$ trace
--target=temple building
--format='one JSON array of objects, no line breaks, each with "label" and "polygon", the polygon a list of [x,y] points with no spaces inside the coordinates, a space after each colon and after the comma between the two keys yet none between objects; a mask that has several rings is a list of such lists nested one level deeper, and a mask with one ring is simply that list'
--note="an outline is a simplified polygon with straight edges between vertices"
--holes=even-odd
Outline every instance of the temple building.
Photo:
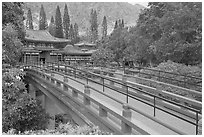
[{"label": "temple building", "polygon": [[[87,51],[82,50],[79,48],[72,45],[66,45],[66,47],[60,50],[54,51],[51,53],[57,55],[61,55],[61,60],[59,61],[62,61],[68,64],[85,64],[89,62],[90,62],[92,53],[97,50],[85,50]],[[56,59],[53,58],[53,60],[57,61],[56,60]]]},{"label": "temple building", "polygon": [[64,47],[71,42],[71,41],[67,39],[63,39],[54,37],[46,30],[26,30],[25,41],[26,43],[22,51],[23,53],[23,60],[24,62],[32,60],[33,61],[38,61],[43,62],[47,61],[48,62],[52,61],[51,58],[50,53],[53,51],[60,50],[57,48],[62,48]]},{"label": "temple building", "polygon": [[46,62],[62,62],[70,64],[75,63],[79,64],[80,63],[86,63],[90,61],[92,53],[97,49],[95,44],[89,43],[84,41],[70,46],[71,40],[67,39],[53,37],[47,30],[26,30],[25,43],[26,43],[22,50],[23,54],[23,62],[34,61],[43,63]]}]

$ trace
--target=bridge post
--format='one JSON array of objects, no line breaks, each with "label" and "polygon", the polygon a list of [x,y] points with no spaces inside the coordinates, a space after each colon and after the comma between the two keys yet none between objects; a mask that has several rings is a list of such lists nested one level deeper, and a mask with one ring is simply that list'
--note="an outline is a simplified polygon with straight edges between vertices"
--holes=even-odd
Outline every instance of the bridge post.
[{"label": "bridge post", "polygon": [[56,81],[56,83],[57,87],[61,87],[61,83],[58,81]]},{"label": "bridge post", "polygon": [[78,95],[78,92],[76,91],[74,90],[76,89],[72,89],[72,97],[76,97],[77,99]]},{"label": "bridge post", "polygon": [[68,77],[66,76],[64,76],[64,82],[68,82]]},{"label": "bridge post", "polygon": [[[123,108],[122,115],[124,117],[128,120],[131,120],[132,114],[131,110],[129,109],[128,104],[123,104]],[[122,121],[121,124],[121,129],[123,133],[127,134],[131,134],[132,130],[131,126],[127,124],[125,123],[127,122]]]},{"label": "bridge post", "polygon": [[102,117],[107,117],[107,111],[101,106],[99,106],[99,116]]},{"label": "bridge post", "polygon": [[202,117],[198,122],[198,133],[196,134],[201,135],[202,135]]},{"label": "bridge post", "polygon": [[51,83],[55,84],[55,81],[52,77],[51,79]]},{"label": "bridge post", "polygon": [[63,89],[64,91],[68,91],[68,86],[65,84],[63,84]]},{"label": "bridge post", "polygon": [[85,85],[84,93],[87,95],[85,95],[84,98],[84,105],[90,105],[90,99],[87,97],[85,96],[88,95],[86,96],[90,96],[90,90],[88,85]]},{"label": "bridge post", "polygon": [[46,76],[46,80],[49,81],[50,81],[50,77],[48,76]]},{"label": "bridge post", "polygon": [[122,77],[122,81],[123,83],[122,88],[125,89],[127,88],[127,82],[126,84],[127,80],[127,78],[124,74]]}]

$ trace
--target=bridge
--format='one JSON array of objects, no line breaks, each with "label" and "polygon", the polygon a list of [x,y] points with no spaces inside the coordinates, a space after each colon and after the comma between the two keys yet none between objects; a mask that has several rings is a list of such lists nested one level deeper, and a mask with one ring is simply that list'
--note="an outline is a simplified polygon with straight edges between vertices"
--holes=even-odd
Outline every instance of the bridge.
[{"label": "bridge", "polygon": [[[101,129],[116,134],[160,134],[165,135],[169,134],[174,135],[192,134],[201,134],[202,110],[202,102],[194,99],[193,96],[196,96],[202,99],[202,93],[198,91],[154,80],[143,78],[136,75],[130,75],[121,73],[119,70],[110,71],[106,71],[98,69],[83,68],[75,67],[64,64],[48,62],[41,64],[38,62],[27,62],[24,66],[24,70],[26,73],[26,80],[29,84],[29,92],[33,98],[40,98],[42,102],[42,106],[46,109],[47,112],[54,116],[57,114],[62,113],[66,115],[78,125],[97,125]],[[188,93],[188,97],[166,91],[166,87],[176,90]],[[51,120],[49,127],[54,129],[55,121]]]}]

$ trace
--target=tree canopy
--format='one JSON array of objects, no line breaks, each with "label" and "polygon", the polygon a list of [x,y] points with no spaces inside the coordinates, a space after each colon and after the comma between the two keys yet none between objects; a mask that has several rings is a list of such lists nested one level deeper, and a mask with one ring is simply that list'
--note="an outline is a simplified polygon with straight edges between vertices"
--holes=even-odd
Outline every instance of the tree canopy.
[{"label": "tree canopy", "polygon": [[47,123],[49,119],[49,116],[41,106],[39,102],[31,98],[27,92],[25,85],[22,80],[23,80],[24,73],[18,69],[12,69],[7,72],[3,73],[2,80],[2,113],[2,124],[3,132],[6,132],[11,129],[15,129],[18,132],[23,132],[27,130],[34,130],[45,129]]},{"label": "tree canopy", "polygon": [[148,8],[146,8],[140,13],[138,21],[136,26],[127,29],[124,25],[124,20],[122,19],[116,20],[114,30],[104,44],[112,50],[115,56],[115,61],[120,62],[123,60],[132,61],[140,63],[144,65],[149,65],[158,64],[164,61],[171,60],[175,62],[184,64],[189,65],[196,65],[202,63],[202,3],[198,2],[177,2],[179,3],[171,2],[150,2]]},{"label": "tree canopy", "polygon": [[96,10],[92,9],[91,11],[90,18],[90,28],[91,38],[91,42],[96,42],[98,39],[98,25],[97,18],[97,14]]},{"label": "tree canopy", "polygon": [[61,14],[59,6],[57,6],[55,17],[55,24],[56,28],[55,31],[55,37],[62,38],[63,38],[63,28]]},{"label": "tree canopy", "polygon": [[155,50],[154,51],[156,58],[159,62],[170,59],[171,60],[179,63],[190,64],[198,64],[201,60],[201,55],[202,23],[202,4],[198,2],[197,3],[191,2],[182,2],[178,3],[168,2],[149,2],[149,8],[145,9],[140,16],[136,27],[141,37],[149,43],[148,47]]},{"label": "tree canopy", "polygon": [[102,39],[104,39],[107,35],[107,21],[106,16],[104,16],[102,24]]},{"label": "tree canopy", "polygon": [[43,5],[41,5],[40,13],[39,20],[39,30],[43,30],[47,29],[48,25],[47,22],[46,13],[45,13]]},{"label": "tree canopy", "polygon": [[68,11],[67,4],[65,4],[64,12],[63,21],[63,27],[65,36],[64,36],[67,40],[69,36],[70,23],[70,19]]},{"label": "tree canopy", "polygon": [[55,24],[53,16],[52,15],[50,23],[48,27],[49,33],[53,36],[55,36]]},{"label": "tree canopy", "polygon": [[23,3],[15,2],[3,2],[2,5],[2,57],[3,63],[7,63],[11,65],[16,65],[19,61],[21,57],[21,51],[24,39],[25,33],[23,22],[24,18],[23,5]]},{"label": "tree canopy", "polygon": [[29,29],[33,29],[33,22],[32,15],[30,7],[28,10],[26,24],[26,28]]}]

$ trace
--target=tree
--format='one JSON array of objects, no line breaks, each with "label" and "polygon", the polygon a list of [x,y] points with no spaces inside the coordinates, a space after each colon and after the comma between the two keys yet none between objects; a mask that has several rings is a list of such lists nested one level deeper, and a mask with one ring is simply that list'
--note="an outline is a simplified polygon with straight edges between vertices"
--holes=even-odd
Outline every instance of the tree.
[{"label": "tree", "polygon": [[15,129],[18,132],[23,132],[27,130],[36,130],[45,129],[46,125],[49,120],[49,116],[41,106],[39,102],[31,98],[27,92],[25,85],[22,80],[25,74],[21,71],[18,69],[13,68],[8,72],[3,73],[2,80],[2,113],[2,126],[3,132],[6,132],[11,129]]},{"label": "tree", "polygon": [[158,61],[161,62],[169,59],[175,62],[189,64],[197,64],[201,62],[201,44],[202,20],[201,16],[202,14],[201,10],[202,8],[202,4],[198,2],[197,3],[189,2],[173,3],[151,2],[149,4],[149,8],[144,10],[140,16],[137,24],[137,28],[139,29],[140,36],[142,36],[144,40],[148,40],[150,49],[155,49],[154,53],[156,56]]},{"label": "tree", "polygon": [[47,29],[48,26],[46,17],[46,13],[45,13],[43,5],[41,5],[40,13],[39,20],[39,30],[43,30]]},{"label": "tree", "polygon": [[96,10],[93,10],[92,8],[91,13],[90,17],[91,17],[90,21],[91,27],[90,25],[91,35],[91,42],[96,42],[98,39],[98,27],[97,18],[97,14]]},{"label": "tree", "polygon": [[64,12],[63,21],[63,27],[65,35],[65,38],[68,39],[70,26],[70,18],[68,12],[67,4],[65,4]]},{"label": "tree", "polygon": [[15,2],[3,2],[2,5],[2,61],[3,63],[7,63],[14,66],[15,65],[18,63],[21,57],[21,51],[24,39],[25,33],[23,22],[24,19],[23,14],[24,16],[23,7],[23,3]]},{"label": "tree", "polygon": [[70,26],[70,38],[73,43],[74,37],[74,29],[72,23]]},{"label": "tree", "polygon": [[22,2],[3,2],[2,5],[2,30],[5,30],[3,29],[9,25],[7,24],[11,24],[13,25],[13,29],[15,29],[16,30],[18,34],[17,38],[21,40],[22,42],[24,39],[25,34],[24,27],[24,22],[23,24],[24,18],[24,13],[23,9],[24,3]]},{"label": "tree", "polygon": [[102,39],[104,39],[107,35],[107,23],[106,16],[104,16],[102,24]]},{"label": "tree", "polygon": [[118,23],[116,19],[115,23],[114,30],[118,28]]},{"label": "tree", "polygon": [[62,21],[61,14],[59,6],[57,6],[55,17],[55,27],[56,25],[55,37],[62,38],[63,38],[63,32]]},{"label": "tree", "polygon": [[14,29],[15,27],[14,25],[10,24],[9,24],[3,29],[2,34],[2,55],[3,63],[7,63],[11,65],[16,65],[20,60],[22,54],[21,53],[22,48],[23,44],[22,43],[18,37],[18,31]]},{"label": "tree", "polygon": [[124,20],[122,18],[121,27],[124,28]]},{"label": "tree", "polygon": [[95,65],[102,67],[106,67],[114,60],[114,56],[113,51],[108,48],[109,47],[104,47],[104,46],[101,42],[98,46],[100,47],[92,54],[91,59]]},{"label": "tree", "polygon": [[123,63],[125,59],[124,56],[125,58],[125,49],[126,49],[128,45],[127,44],[126,36],[128,33],[127,29],[123,28],[119,29],[117,29],[113,31],[113,32],[107,41],[104,42],[104,47],[107,48],[113,52],[114,58],[113,60],[119,64],[117,65],[123,64]]},{"label": "tree", "polygon": [[30,7],[28,10],[26,24],[26,28],[29,29],[33,29],[33,24],[32,15]]},{"label": "tree", "polygon": [[50,23],[48,27],[49,33],[53,36],[55,36],[55,24],[53,16],[52,15]]},{"label": "tree", "polygon": [[74,26],[74,43],[75,43],[79,42],[80,38],[79,37],[79,32],[77,23],[75,23]]}]

